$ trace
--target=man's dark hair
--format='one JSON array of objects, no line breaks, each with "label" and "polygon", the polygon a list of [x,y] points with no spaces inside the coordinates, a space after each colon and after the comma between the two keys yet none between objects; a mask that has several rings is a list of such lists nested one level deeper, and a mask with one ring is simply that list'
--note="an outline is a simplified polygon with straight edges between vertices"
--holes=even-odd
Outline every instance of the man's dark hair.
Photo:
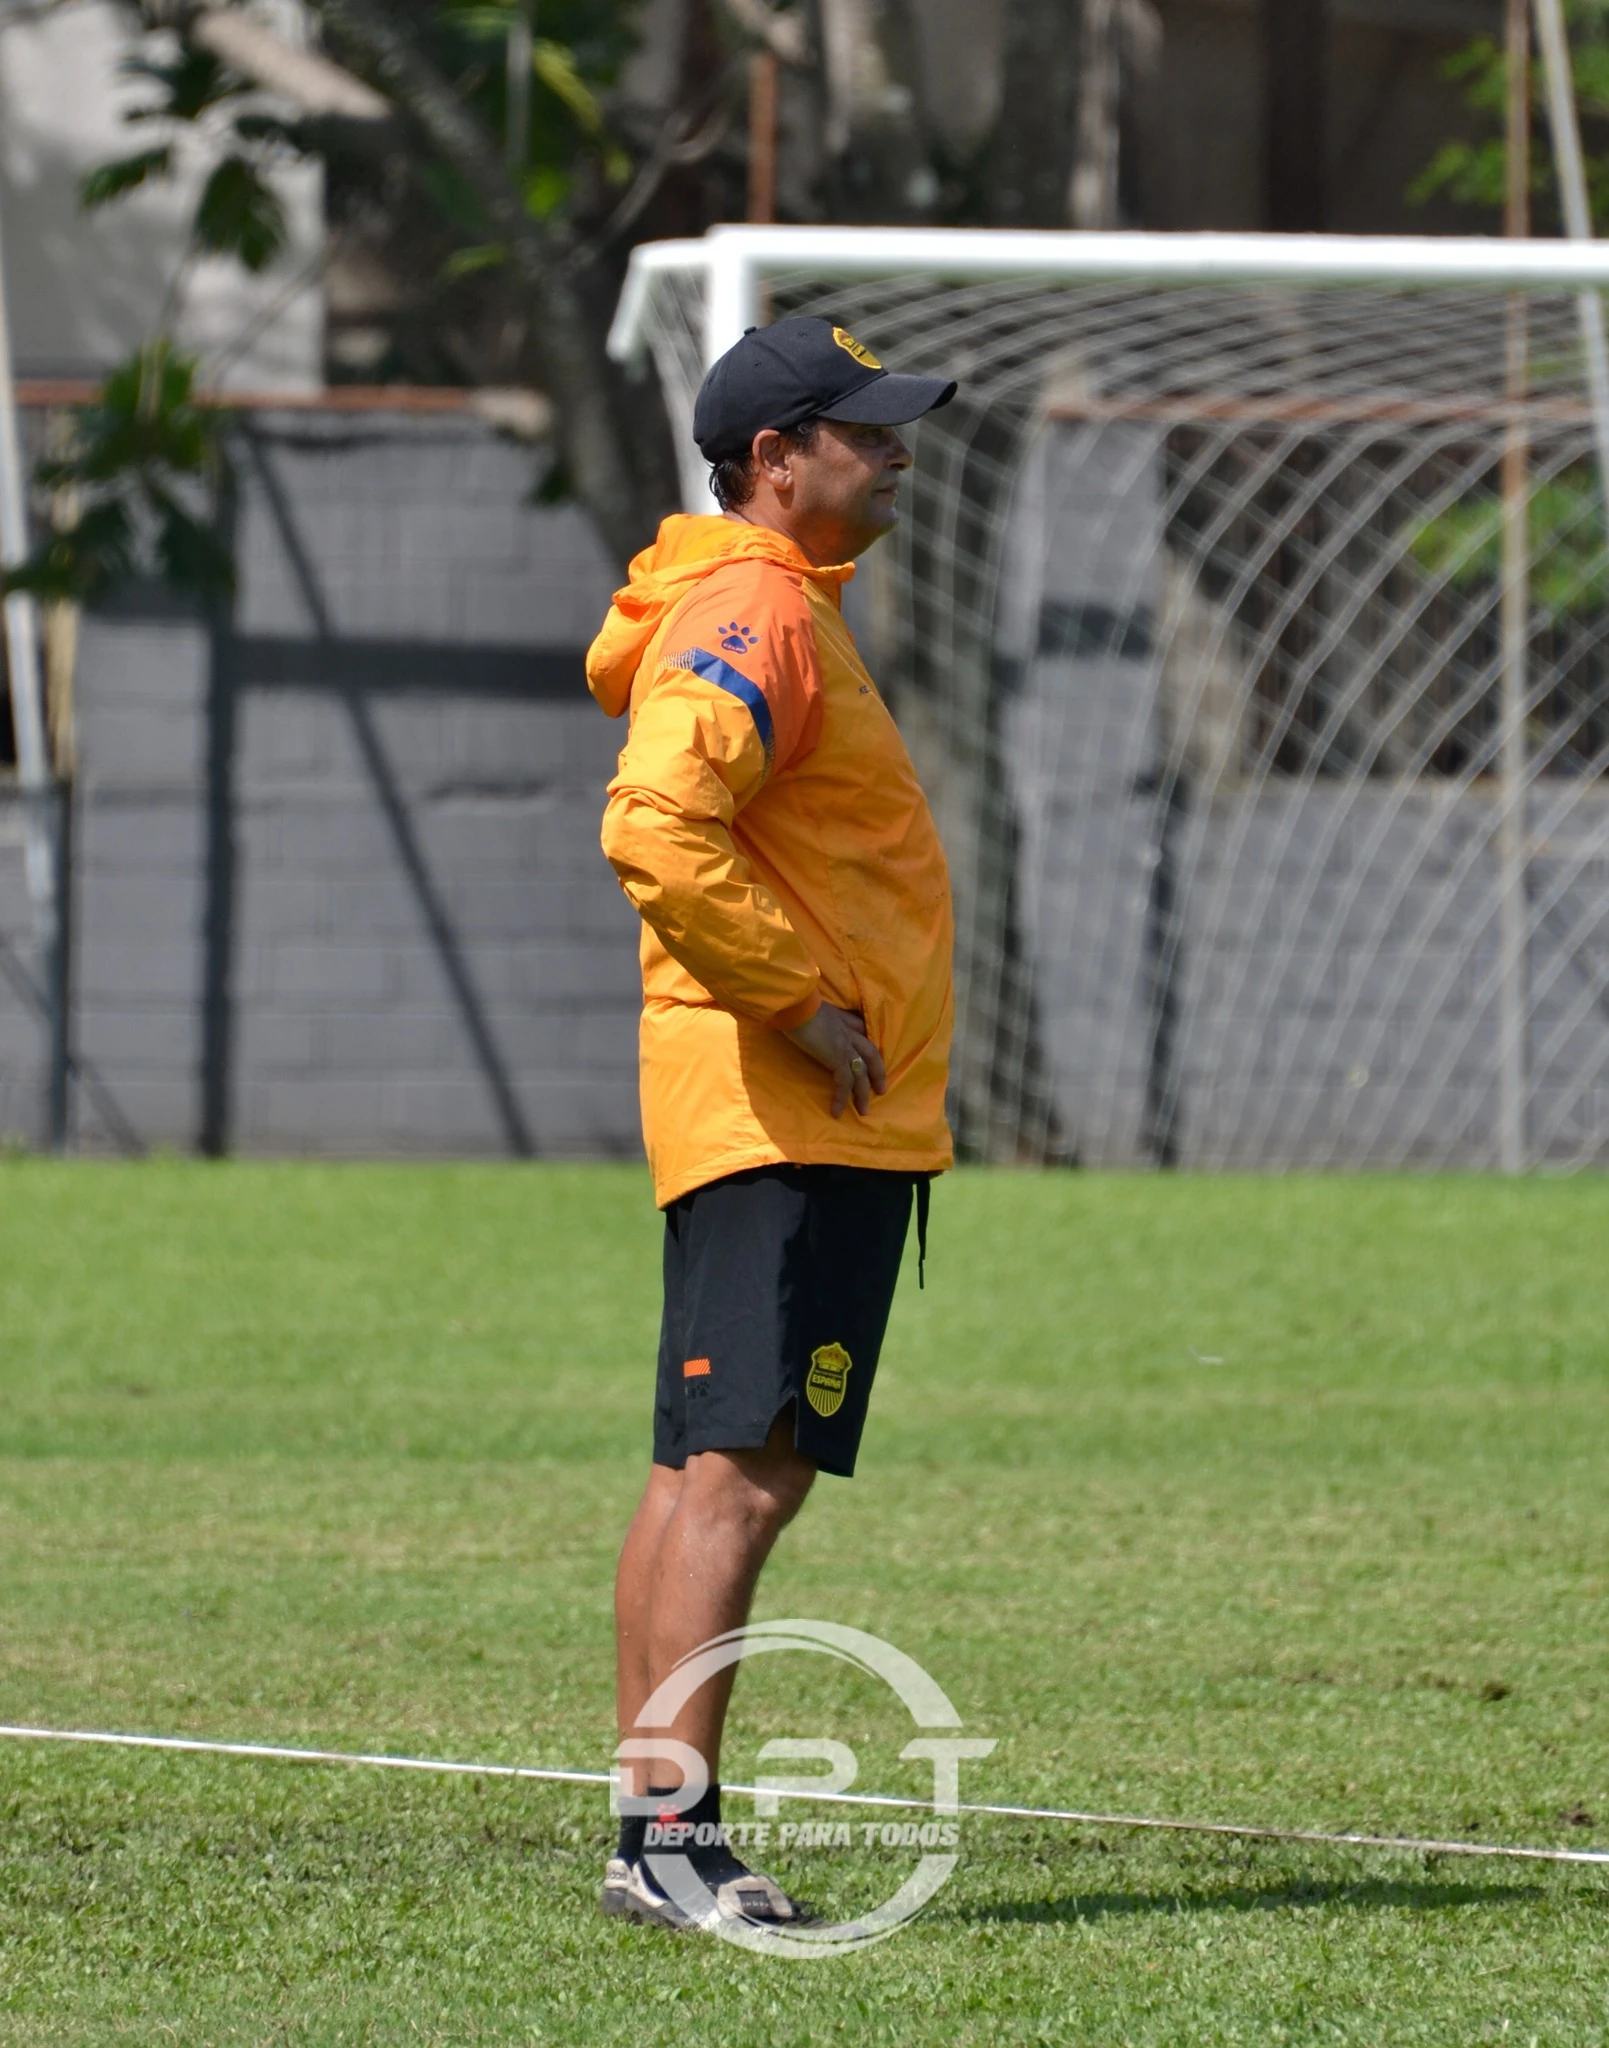
[{"label": "man's dark hair", "polygon": [[[757,468],[751,449],[711,464],[710,489],[723,512],[740,510],[752,498],[757,482]],[[812,417],[780,432],[782,443],[787,450],[806,450],[815,442],[820,423],[819,419]]]}]

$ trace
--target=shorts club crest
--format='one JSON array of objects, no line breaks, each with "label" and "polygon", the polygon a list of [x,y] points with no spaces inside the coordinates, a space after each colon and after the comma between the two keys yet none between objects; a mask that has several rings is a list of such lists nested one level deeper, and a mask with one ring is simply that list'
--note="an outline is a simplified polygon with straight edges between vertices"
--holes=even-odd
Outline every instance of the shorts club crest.
[{"label": "shorts club crest", "polygon": [[841,1344],[834,1342],[819,1347],[812,1353],[810,1367],[805,1384],[806,1396],[812,1408],[823,1417],[829,1417],[837,1412],[844,1400],[848,1374],[852,1366],[851,1356]]}]

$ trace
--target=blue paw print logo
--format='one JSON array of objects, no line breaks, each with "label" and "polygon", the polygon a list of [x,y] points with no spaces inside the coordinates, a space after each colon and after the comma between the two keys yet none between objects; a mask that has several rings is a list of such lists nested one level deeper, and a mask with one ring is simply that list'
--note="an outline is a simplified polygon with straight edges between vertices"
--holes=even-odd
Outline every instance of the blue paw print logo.
[{"label": "blue paw print logo", "polygon": [[749,628],[734,621],[719,629],[722,635],[720,643],[723,649],[735,653],[745,653],[757,643],[758,637]]}]

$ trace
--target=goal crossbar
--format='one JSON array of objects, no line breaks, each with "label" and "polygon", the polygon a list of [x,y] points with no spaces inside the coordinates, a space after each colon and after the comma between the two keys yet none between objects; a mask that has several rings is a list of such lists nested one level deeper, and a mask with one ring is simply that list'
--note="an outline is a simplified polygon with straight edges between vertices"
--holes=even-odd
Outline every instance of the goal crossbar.
[{"label": "goal crossbar", "polygon": [[1401,237],[860,227],[719,225],[701,238],[641,244],[633,252],[607,345],[615,360],[637,361],[645,350],[649,305],[655,280],[669,273],[700,276],[704,287],[704,356],[711,363],[762,317],[766,279],[804,270],[825,281],[867,279],[908,273],[956,283],[1016,278],[1046,282],[1122,282],[1183,285],[1200,284],[1583,290],[1609,288],[1609,243],[1457,237]]}]

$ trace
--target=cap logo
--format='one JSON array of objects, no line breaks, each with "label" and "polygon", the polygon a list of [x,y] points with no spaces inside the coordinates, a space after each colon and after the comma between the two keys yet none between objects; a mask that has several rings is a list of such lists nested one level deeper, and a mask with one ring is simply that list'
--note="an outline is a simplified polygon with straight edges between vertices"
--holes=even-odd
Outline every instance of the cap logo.
[{"label": "cap logo", "polygon": [[845,330],[835,326],[831,332],[834,342],[864,367],[874,370],[880,370],[884,367],[875,355]]}]

